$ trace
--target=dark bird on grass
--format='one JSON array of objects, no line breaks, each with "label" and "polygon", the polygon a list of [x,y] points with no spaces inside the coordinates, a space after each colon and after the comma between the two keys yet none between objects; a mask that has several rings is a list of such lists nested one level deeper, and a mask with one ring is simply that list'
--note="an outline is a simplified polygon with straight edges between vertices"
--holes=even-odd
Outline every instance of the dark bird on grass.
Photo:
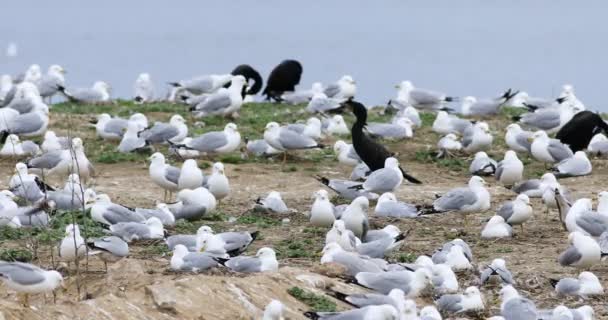
[{"label": "dark bird on grass", "polygon": [[[353,146],[363,162],[368,166],[371,172],[384,168],[385,162],[386,159],[395,155],[388,151],[384,146],[368,136],[363,130],[367,124],[367,108],[362,104],[353,100],[348,101],[344,102],[344,106],[351,109],[356,116],[356,120],[352,127],[352,140]],[[400,168],[404,178],[412,183],[421,184],[422,182],[405,172],[401,166]]]},{"label": "dark bird on grass", "polygon": [[[263,80],[259,72],[249,65],[245,64],[242,64],[235,67],[231,73],[234,76],[238,75],[242,75],[246,80],[247,85],[243,87],[242,95],[244,99],[246,95],[254,95],[258,93],[262,88],[263,84]],[[232,82],[230,82],[223,86],[224,88],[228,88]],[[253,80],[253,84],[249,84],[251,80]]]},{"label": "dark bird on grass", "polygon": [[557,132],[556,138],[560,140],[563,143],[569,145],[573,152],[586,149],[594,135],[601,132],[608,133],[608,124],[596,113],[589,111],[582,111],[578,113]]},{"label": "dark bird on grass", "polygon": [[295,91],[295,87],[300,81],[303,70],[302,65],[297,60],[285,60],[272,70],[268,77],[266,87],[262,94],[266,96],[266,100],[270,100],[281,101],[281,96],[284,92]]}]

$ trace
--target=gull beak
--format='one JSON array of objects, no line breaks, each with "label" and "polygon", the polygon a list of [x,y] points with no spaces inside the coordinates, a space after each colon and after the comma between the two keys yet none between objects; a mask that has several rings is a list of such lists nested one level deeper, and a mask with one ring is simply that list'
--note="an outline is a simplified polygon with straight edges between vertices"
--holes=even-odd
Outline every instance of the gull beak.
[{"label": "gull beak", "polygon": [[86,205],[87,205],[91,204],[95,202],[94,200],[88,200],[90,201],[86,201],[85,204]]},{"label": "gull beak", "polygon": [[200,252],[205,252],[207,246],[205,245],[204,245],[200,248]]},{"label": "gull beak", "polygon": [[400,89],[402,87],[398,84],[394,86],[396,89]]},{"label": "gull beak", "polygon": [[65,74],[67,74],[67,71],[65,69],[61,69],[60,73]]},{"label": "gull beak", "polygon": [[531,143],[534,141],[534,137],[531,137],[527,138],[527,141]]}]

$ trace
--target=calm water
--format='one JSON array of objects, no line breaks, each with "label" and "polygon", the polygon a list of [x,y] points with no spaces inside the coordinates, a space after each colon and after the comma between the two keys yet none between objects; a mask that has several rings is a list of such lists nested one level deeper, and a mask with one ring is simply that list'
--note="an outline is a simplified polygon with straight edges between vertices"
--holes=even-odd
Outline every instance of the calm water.
[{"label": "calm water", "polygon": [[[605,77],[608,73],[608,21],[604,18],[608,8],[607,1],[585,1],[584,5],[578,2],[549,0],[500,2],[479,0],[459,1],[335,1],[179,1],[134,1],[114,0],[96,1],[64,0],[42,1],[21,0],[3,2],[4,15],[0,21],[0,73],[15,73],[36,62],[46,69],[51,63],[59,63],[68,70],[68,85],[86,86],[101,78],[113,86],[113,96],[131,97],[133,82],[139,72],[150,72],[158,87],[165,89],[164,82],[202,74],[229,72],[236,64],[249,63],[266,76],[273,66],[284,58],[296,58],[304,64],[304,72],[301,86],[308,87],[313,81],[332,82],[344,74],[351,74],[359,83],[359,99],[371,104],[381,104],[394,95],[394,83],[409,78],[416,86],[440,90],[452,95],[495,96],[507,87],[524,89],[534,96],[556,95],[562,83],[574,83],[578,97],[593,109],[608,110],[604,103]],[[9,40],[19,44],[19,56],[11,59],[4,58],[4,51]]]}]

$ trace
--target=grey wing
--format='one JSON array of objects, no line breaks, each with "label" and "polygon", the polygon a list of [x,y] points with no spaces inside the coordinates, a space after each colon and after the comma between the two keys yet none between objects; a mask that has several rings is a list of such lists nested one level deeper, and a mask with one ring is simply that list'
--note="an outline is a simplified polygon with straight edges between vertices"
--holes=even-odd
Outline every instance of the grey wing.
[{"label": "grey wing", "polygon": [[260,272],[261,270],[261,263],[260,259],[252,257],[236,257],[226,262],[226,266],[234,271],[239,272],[247,273]]},{"label": "grey wing", "polygon": [[8,125],[9,131],[14,134],[26,134],[34,132],[39,130],[44,124],[44,122],[40,115],[36,112],[17,115]]},{"label": "grey wing", "polygon": [[347,252],[340,253],[334,254],[332,260],[334,262],[343,266],[348,270],[349,275],[354,276],[358,275],[361,272],[377,273],[382,271],[380,267],[371,261],[363,258],[355,254]]},{"label": "grey wing", "polygon": [[451,313],[455,313],[461,310],[462,308],[461,301],[462,303],[462,296],[458,295],[448,294],[450,295],[445,295],[441,296],[439,300],[436,302],[439,310],[446,311]]},{"label": "grey wing", "polygon": [[384,202],[378,205],[375,211],[378,216],[382,216],[402,218],[412,218],[418,216],[418,212],[417,208],[413,205],[407,203],[401,202],[394,202]]},{"label": "grey wing", "polygon": [[573,264],[580,260],[582,256],[581,254],[575,246],[570,246],[567,250],[562,253],[558,258],[558,262],[563,266],[568,266]]},{"label": "grey wing", "polygon": [[89,88],[78,88],[80,89],[68,90],[68,95],[72,98],[78,101],[87,102],[97,102],[102,100],[103,98],[100,92],[97,91]]},{"label": "grey wing", "polygon": [[350,145],[349,150],[347,156],[351,159],[357,160],[359,161],[361,160],[359,156],[352,145]]},{"label": "grey wing", "polygon": [[302,134],[306,128],[306,125],[304,124],[299,123],[295,123],[293,124],[289,124],[285,127],[289,130],[291,130],[300,134]]},{"label": "grey wing", "polygon": [[41,96],[42,97],[48,97],[54,95],[58,90],[58,86],[62,85],[63,83],[57,77],[45,75],[36,84],[38,89]]},{"label": "grey wing", "polygon": [[[38,211],[39,212],[35,212],[29,213],[25,215],[19,215],[15,217],[19,219],[19,220],[22,226],[29,226],[33,227],[38,226],[47,226],[49,223],[50,219],[47,213]],[[27,208],[32,209],[32,206]],[[37,208],[34,209],[37,210]]]},{"label": "grey wing", "polygon": [[372,123],[367,126],[367,130],[372,134],[377,135],[383,137],[391,138],[405,137],[405,130],[402,126],[393,124],[377,123]]},{"label": "grey wing", "polygon": [[504,218],[504,220],[508,222],[509,218],[512,216],[513,212],[513,202],[511,201],[509,201],[505,203],[498,209],[497,214],[498,215]]},{"label": "grey wing", "polygon": [[438,251],[434,252],[431,258],[434,263],[436,264],[440,264],[446,262],[447,258],[447,250],[436,250]]},{"label": "grey wing", "polygon": [[466,130],[463,137],[462,142],[462,146],[465,148],[469,146],[473,141],[473,137],[474,135],[472,131],[468,130]]},{"label": "grey wing", "polygon": [[603,233],[608,231],[608,218],[599,214],[592,212],[587,211],[580,214],[576,219],[576,224],[582,229],[594,237],[600,237]]},{"label": "grey wing", "polygon": [[208,97],[207,99],[200,103],[195,107],[196,111],[200,111],[209,114],[220,112],[227,108],[231,105],[232,101],[228,92],[219,92]]},{"label": "grey wing", "polygon": [[213,151],[221,147],[226,145],[228,142],[226,136],[223,132],[217,131],[209,132],[195,138],[190,142],[189,146],[196,150],[203,152],[208,152]]},{"label": "grey wing", "polygon": [[288,211],[288,209],[286,205],[282,200],[274,198],[264,199],[264,204],[265,208],[277,213],[284,213]]},{"label": "grey wing", "polygon": [[500,161],[497,166],[495,174],[496,179],[499,180],[501,177],[502,173],[504,170],[503,161]]},{"label": "grey wing", "polygon": [[527,149],[529,153],[531,150],[531,144],[530,140],[529,140],[532,135],[532,133],[528,132],[523,132],[516,135],[515,139],[518,145]]},{"label": "grey wing", "polygon": [[198,253],[190,253],[183,257],[184,264],[182,265],[181,269],[190,270],[194,269],[201,270],[206,270],[210,268],[214,267],[218,265],[217,261],[214,260],[212,256],[206,254]]},{"label": "grey wing", "polygon": [[119,152],[126,153],[142,148],[146,145],[146,143],[145,139],[139,138],[131,138],[123,137],[117,149],[118,149]]},{"label": "grey wing", "polygon": [[551,139],[548,144],[547,150],[551,156],[552,157],[558,161],[561,161],[568,158],[572,156],[573,154],[570,148],[564,144],[559,141],[560,140]]},{"label": "grey wing", "polygon": [[510,271],[506,269],[499,268],[497,269],[496,270],[496,274],[497,273],[504,283],[511,284],[513,284],[513,279],[512,275]]},{"label": "grey wing", "polygon": [[483,269],[480,275],[480,280],[482,285],[487,281],[494,272],[490,267],[486,267],[488,268]]},{"label": "grey wing", "polygon": [[462,134],[469,130],[469,128],[472,128],[472,124],[470,121],[463,119],[455,118],[451,120],[451,124],[454,129],[459,133]]},{"label": "grey wing", "polygon": [[580,289],[580,283],[577,279],[571,278],[566,278],[559,280],[555,287],[556,292],[560,294],[567,295],[573,295],[577,293]]},{"label": "grey wing", "polygon": [[299,134],[293,131],[281,127],[279,138],[279,143],[286,149],[296,149],[309,148],[314,147],[318,145],[316,141],[311,138]]},{"label": "grey wing", "polygon": [[95,248],[102,249],[116,256],[123,257],[128,256],[129,252],[128,244],[120,238],[115,236],[107,236],[99,239],[95,239],[94,244]]},{"label": "grey wing", "polygon": [[176,245],[181,244],[187,247],[189,251],[195,251],[196,243],[196,236],[194,235],[172,235],[174,236],[169,236],[166,240],[166,242],[170,250],[174,249]]},{"label": "grey wing", "polygon": [[444,211],[455,210],[460,210],[465,206],[474,204],[477,200],[477,197],[474,192],[473,192],[467,188],[458,188],[450,191],[435,201],[434,204],[435,209]]},{"label": "grey wing", "polygon": [[410,98],[416,102],[418,104],[428,105],[435,104],[442,102],[443,94],[431,91],[424,90],[418,89],[413,89],[409,94]]},{"label": "grey wing", "polygon": [[179,130],[175,127],[167,123],[156,123],[153,127],[143,132],[139,135],[147,141],[154,143],[158,143],[165,142],[179,134]]},{"label": "grey wing", "polygon": [[62,160],[63,151],[61,150],[54,151],[48,152],[36,158],[32,159],[27,163],[29,167],[33,168],[44,169],[51,169],[57,166]]},{"label": "grey wing", "polygon": [[481,115],[486,115],[495,114],[497,113],[499,108],[502,106],[503,102],[499,101],[478,101],[478,102],[472,105],[471,108],[474,114]]},{"label": "grey wing", "polygon": [[608,232],[605,232],[599,237],[598,242],[600,246],[602,254],[608,254]]},{"label": "grey wing", "polygon": [[533,302],[528,299],[519,297],[521,298],[513,298],[506,302],[502,311],[502,315],[505,319],[524,320],[532,319],[537,319],[537,312],[536,307]]},{"label": "grey wing", "polygon": [[330,84],[332,85],[328,85],[324,90],[324,93],[326,96],[330,98],[336,96],[340,91],[340,86],[337,84]]},{"label": "grey wing", "polygon": [[171,166],[170,165],[166,167],[165,174],[165,179],[177,185],[178,181],[181,171],[181,169],[173,166]]},{"label": "grey wing", "polygon": [[201,205],[189,205],[187,204],[182,206],[177,210],[170,210],[174,213],[175,220],[184,219],[190,221],[198,220],[205,215],[207,208]]},{"label": "grey wing", "polygon": [[213,79],[208,76],[204,76],[189,80],[181,81],[180,83],[183,88],[194,93],[210,93],[213,88]]},{"label": "grey wing", "polygon": [[261,156],[265,155],[269,145],[266,141],[262,139],[258,139],[258,140],[251,141],[247,143],[247,150],[257,156]]},{"label": "grey wing", "polygon": [[124,131],[127,127],[128,122],[124,119],[112,119],[108,121],[104,127],[104,131],[110,133],[114,134],[118,136],[123,136],[124,132]]},{"label": "grey wing", "polygon": [[328,98],[315,98],[317,99],[312,99],[309,103],[306,109],[310,112],[324,112],[338,108],[341,105],[336,100]]},{"label": "grey wing", "polygon": [[224,249],[228,252],[233,251],[239,249],[246,248],[253,240],[249,232],[226,232],[217,235],[225,242]]},{"label": "grey wing", "polygon": [[115,224],[110,227],[112,234],[121,238],[126,241],[130,241],[135,235],[139,239],[145,239],[150,237],[150,230],[148,226],[144,224],[140,223],[132,222],[121,223]]},{"label": "grey wing", "polygon": [[4,262],[0,262],[0,278],[5,278],[9,279],[13,282],[22,285],[34,285],[45,281],[45,277],[43,271],[39,268],[35,266],[29,264],[16,262],[12,263]]},{"label": "grey wing", "polygon": [[77,193],[72,194],[71,192],[55,191],[48,191],[47,194],[47,198],[54,201],[58,210],[74,210],[82,208],[81,196]]},{"label": "grey wing", "polygon": [[380,239],[370,242],[363,243],[356,247],[356,249],[359,254],[367,256],[373,258],[384,258],[385,253],[388,248],[394,241],[389,237],[385,237]]},{"label": "grey wing", "polygon": [[22,142],[22,148],[24,151],[26,153],[30,155],[34,155],[38,153],[40,151],[40,147],[34,142],[29,140]]},{"label": "grey wing", "polygon": [[531,126],[536,127],[540,129],[547,130],[557,127],[560,123],[560,113],[555,110],[545,110],[537,112],[525,114],[522,118],[522,122]]},{"label": "grey wing", "polygon": [[390,297],[385,295],[372,293],[366,294],[354,294],[347,296],[345,300],[354,305],[361,308],[372,305],[382,305],[386,304],[391,305],[395,305],[394,300]]},{"label": "grey wing", "polygon": [[399,173],[392,169],[383,168],[375,171],[370,174],[367,179],[362,186],[367,190],[372,191],[390,191],[397,187],[400,181]]},{"label": "grey wing", "polygon": [[407,295],[411,289],[410,285],[411,277],[410,273],[405,271],[397,271],[395,272],[385,272],[381,273],[363,272],[359,273],[355,276],[359,284],[384,294],[388,294],[392,289],[399,288]]},{"label": "grey wing", "polygon": [[146,219],[140,214],[132,211],[120,205],[112,204],[107,207],[105,212],[103,212],[103,218],[107,220],[110,224],[114,224],[124,222],[141,222]]},{"label": "grey wing", "polygon": [[537,190],[540,186],[540,180],[538,179],[532,179],[523,182],[517,185],[513,188],[513,191],[519,194],[529,191]]}]

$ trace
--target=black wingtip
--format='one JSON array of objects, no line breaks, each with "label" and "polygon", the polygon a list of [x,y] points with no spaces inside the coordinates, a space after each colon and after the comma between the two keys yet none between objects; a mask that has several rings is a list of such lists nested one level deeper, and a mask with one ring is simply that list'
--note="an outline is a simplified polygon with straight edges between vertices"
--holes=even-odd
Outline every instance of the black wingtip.
[{"label": "black wingtip", "polygon": [[257,238],[259,234],[259,231],[253,231],[255,232],[251,232],[250,235],[252,237],[252,241],[251,242],[255,241]]},{"label": "black wingtip", "polygon": [[218,263],[223,266],[225,266],[226,262],[230,260],[231,259],[216,257],[211,258]]},{"label": "black wingtip", "polygon": [[558,104],[561,104],[567,100],[567,97],[560,97],[555,100]]},{"label": "black wingtip", "polygon": [[320,317],[317,313],[312,311],[307,311],[309,312],[304,312],[303,315],[308,318],[311,319],[315,320],[320,319]]},{"label": "black wingtip", "polygon": [[422,184],[422,182],[416,178],[408,174],[400,167],[400,169],[404,178],[411,183],[418,184]]},{"label": "black wingtip", "polygon": [[458,98],[457,97],[447,96],[444,101],[447,102],[453,102],[458,100]]},{"label": "black wingtip", "polygon": [[438,110],[443,111],[450,113],[455,111],[455,109],[448,107],[443,107]]},{"label": "black wingtip", "polygon": [[516,122],[521,120],[522,117],[520,116],[514,116],[510,119],[512,119],[512,121],[516,121]]},{"label": "black wingtip", "polygon": [[136,96],[134,99],[135,102],[143,102],[143,97],[139,96]]},{"label": "black wingtip", "polygon": [[0,143],[4,144],[6,141],[10,133],[9,134],[8,130],[4,130],[0,131]]},{"label": "black wingtip", "polygon": [[174,87],[181,87],[181,85],[177,82],[168,82],[168,84]]},{"label": "black wingtip", "polygon": [[316,180],[317,180],[323,184],[327,186],[329,185],[329,179],[325,177],[319,176],[314,176]]},{"label": "black wingtip", "polygon": [[559,280],[554,279],[550,278],[548,279],[550,284],[554,289],[559,281]]}]

